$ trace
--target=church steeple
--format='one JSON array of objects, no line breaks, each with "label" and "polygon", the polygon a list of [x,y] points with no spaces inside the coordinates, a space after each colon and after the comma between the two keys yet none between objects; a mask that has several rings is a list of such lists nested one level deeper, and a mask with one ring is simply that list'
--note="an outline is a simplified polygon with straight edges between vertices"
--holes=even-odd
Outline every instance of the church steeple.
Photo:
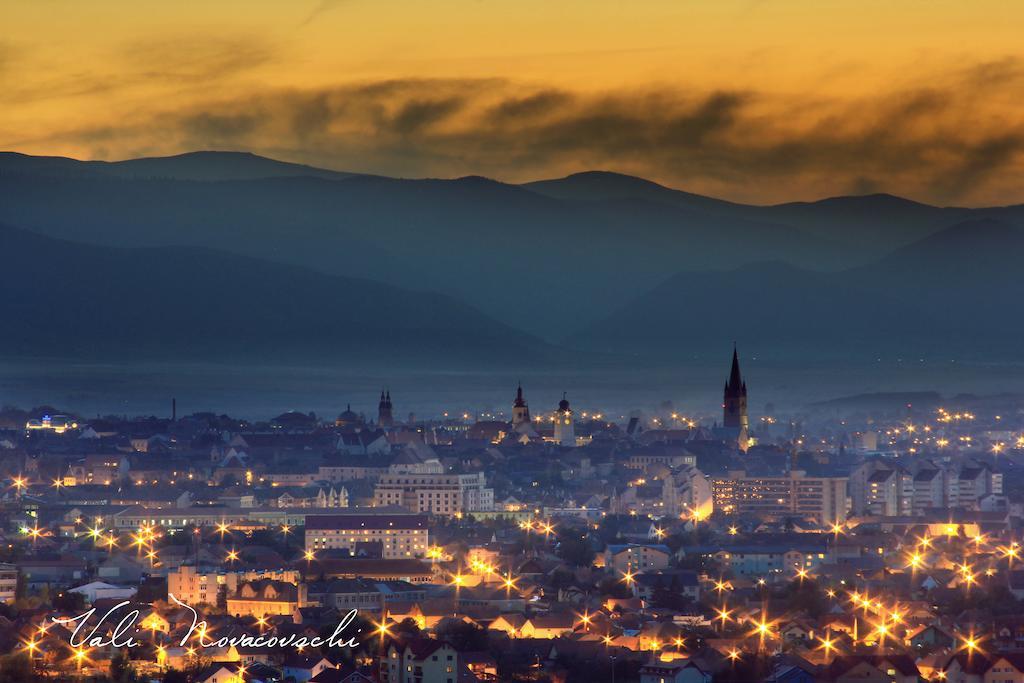
[{"label": "church steeple", "polygon": [[739,365],[737,348],[734,342],[734,351],[732,361],[730,376],[726,386],[726,391],[745,392],[745,384],[742,379]]},{"label": "church steeple", "polygon": [[393,408],[389,389],[382,390],[380,400],[378,407],[378,426],[387,427],[393,426],[394,422],[393,417]]},{"label": "church steeple", "polygon": [[723,395],[723,427],[738,431],[737,439],[741,450],[746,450],[749,439],[749,420],[747,410],[747,388],[740,371],[737,348],[734,342],[734,350],[729,378],[725,385]]},{"label": "church steeple", "polygon": [[517,387],[516,399],[514,399],[512,411],[512,423],[514,427],[526,423],[530,423],[530,417],[528,405],[524,398],[521,383]]}]

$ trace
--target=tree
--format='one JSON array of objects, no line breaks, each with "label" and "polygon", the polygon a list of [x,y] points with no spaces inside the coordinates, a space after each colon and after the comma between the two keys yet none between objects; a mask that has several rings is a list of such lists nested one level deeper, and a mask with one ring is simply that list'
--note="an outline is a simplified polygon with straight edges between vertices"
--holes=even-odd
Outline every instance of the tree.
[{"label": "tree", "polygon": [[55,609],[71,612],[76,614],[84,611],[85,605],[85,598],[83,594],[67,591],[62,591],[53,597],[52,604]]},{"label": "tree", "polygon": [[457,651],[477,651],[487,649],[488,641],[486,632],[481,628],[473,624],[462,621],[451,619],[442,622],[435,627],[435,633],[439,639],[449,642]]},{"label": "tree", "polygon": [[32,683],[35,679],[33,665],[27,653],[21,652],[0,657],[0,683]]},{"label": "tree", "polygon": [[783,591],[782,599],[789,609],[806,611],[810,616],[817,618],[824,614],[828,610],[828,605],[816,581],[812,579],[803,579],[795,578]]},{"label": "tree", "polygon": [[415,619],[410,617],[403,620],[392,628],[393,633],[410,635],[414,637],[420,635],[420,629],[419,625]]},{"label": "tree", "polygon": [[607,577],[599,585],[599,590],[601,595],[613,598],[628,598],[633,597],[632,592],[626,583],[613,577]]},{"label": "tree", "polygon": [[171,668],[166,671],[163,678],[163,683],[189,683],[189,677],[185,672]]},{"label": "tree", "polygon": [[564,529],[559,532],[556,553],[560,559],[573,566],[588,567],[593,563],[595,553],[589,541],[589,537],[585,532],[581,534],[578,530]]},{"label": "tree", "polygon": [[111,659],[110,664],[110,677],[113,683],[133,683],[139,680],[134,669],[131,665],[128,648],[119,648]]}]

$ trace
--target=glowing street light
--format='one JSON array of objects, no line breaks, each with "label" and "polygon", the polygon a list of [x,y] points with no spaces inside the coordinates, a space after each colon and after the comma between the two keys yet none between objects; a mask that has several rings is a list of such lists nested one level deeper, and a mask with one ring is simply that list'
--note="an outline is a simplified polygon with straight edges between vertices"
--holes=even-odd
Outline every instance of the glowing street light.
[{"label": "glowing street light", "polygon": [[589,613],[589,611],[585,611],[583,614],[579,615],[581,625],[588,631],[592,623],[592,618]]},{"label": "glowing street light", "polygon": [[730,617],[732,610],[728,610],[723,604],[723,607],[717,609],[717,618],[720,622],[720,631],[724,632],[725,626]]},{"label": "glowing street light", "polygon": [[821,644],[820,649],[824,650],[826,658],[829,658],[831,654],[835,649],[835,639],[832,638],[830,632],[823,637],[819,637]]},{"label": "glowing street light", "polygon": [[923,558],[919,553],[915,552],[910,557],[908,565],[911,569],[916,571],[922,567],[923,562]]},{"label": "glowing street light", "polygon": [[382,621],[379,623],[375,623],[375,632],[379,637],[381,641],[387,636],[391,636],[391,633],[386,623]]},{"label": "glowing street light", "polygon": [[969,657],[973,655],[975,651],[980,650],[980,641],[972,632],[965,636],[961,636],[962,644],[960,648],[967,651]]}]

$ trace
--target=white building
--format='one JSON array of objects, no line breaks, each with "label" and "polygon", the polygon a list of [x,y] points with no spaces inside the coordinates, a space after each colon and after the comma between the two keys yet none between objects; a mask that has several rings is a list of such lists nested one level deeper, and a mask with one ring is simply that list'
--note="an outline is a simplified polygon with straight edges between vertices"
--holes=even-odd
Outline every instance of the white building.
[{"label": "white building", "polygon": [[305,546],[307,550],[332,549],[345,549],[354,554],[358,544],[369,543],[381,543],[383,559],[405,559],[425,556],[429,546],[429,528],[427,516],[420,514],[367,514],[320,515],[307,517],[305,529]]},{"label": "white building", "polygon": [[267,579],[297,584],[301,578],[298,570],[253,570],[235,571],[213,570],[197,570],[194,566],[182,565],[168,573],[168,592],[183,602],[191,606],[202,604],[216,605],[221,591],[228,595],[233,594],[243,582]]},{"label": "white building", "polygon": [[853,513],[888,516],[922,515],[927,509],[978,509],[981,500],[988,496],[1002,494],[1002,474],[992,470],[988,465],[971,460],[958,463],[919,460],[908,469],[895,463],[873,458],[864,463],[851,473],[850,486]]},{"label": "white building", "polygon": [[374,490],[374,503],[376,507],[399,506],[413,512],[449,516],[466,513],[492,511],[494,507],[494,490],[486,487],[486,479],[483,472],[467,474],[435,473],[410,473],[389,473],[381,476]]},{"label": "white building", "polygon": [[90,605],[100,599],[116,599],[121,600],[130,598],[136,594],[137,590],[135,587],[121,587],[102,582],[96,581],[75,588],[69,589],[69,592],[77,593],[83,595]]},{"label": "white building", "polygon": [[18,570],[16,566],[11,564],[0,563],[0,603],[13,603],[16,597],[18,578]]},{"label": "white building", "polygon": [[565,394],[563,394],[563,398],[559,403],[558,408],[553,415],[553,441],[559,445],[567,447],[576,447],[576,443],[573,413]]}]

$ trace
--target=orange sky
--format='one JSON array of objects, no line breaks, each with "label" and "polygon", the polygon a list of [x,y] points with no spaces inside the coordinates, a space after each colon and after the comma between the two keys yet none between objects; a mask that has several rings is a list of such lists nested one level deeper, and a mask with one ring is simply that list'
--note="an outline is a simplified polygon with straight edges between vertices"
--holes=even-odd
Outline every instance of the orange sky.
[{"label": "orange sky", "polygon": [[0,149],[110,159],[208,149],[241,149],[334,168],[408,176],[482,174],[516,182],[596,168],[639,174],[682,188],[747,201],[772,202],[851,192],[888,191],[938,203],[982,204],[1024,202],[1024,112],[1019,102],[1024,86],[1024,4],[1004,0],[942,1],[722,0],[706,1],[363,0],[162,2],[40,0],[5,4],[0,15]]}]

